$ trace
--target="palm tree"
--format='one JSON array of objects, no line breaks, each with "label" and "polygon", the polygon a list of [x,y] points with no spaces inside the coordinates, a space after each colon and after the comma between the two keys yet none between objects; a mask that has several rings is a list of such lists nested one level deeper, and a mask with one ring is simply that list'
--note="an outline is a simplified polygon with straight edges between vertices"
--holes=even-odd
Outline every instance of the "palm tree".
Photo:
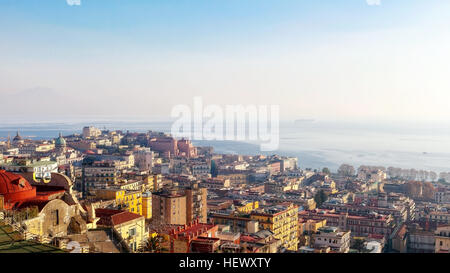
[{"label": "palm tree", "polygon": [[161,252],[161,248],[160,241],[161,241],[159,236],[155,236],[157,237],[152,237],[148,239],[146,243],[146,247],[145,250],[153,253],[157,253]]}]

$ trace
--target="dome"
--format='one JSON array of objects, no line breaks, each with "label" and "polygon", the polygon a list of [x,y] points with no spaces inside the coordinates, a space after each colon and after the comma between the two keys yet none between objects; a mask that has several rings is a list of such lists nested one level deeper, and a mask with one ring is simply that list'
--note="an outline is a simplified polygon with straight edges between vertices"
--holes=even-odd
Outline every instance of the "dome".
[{"label": "dome", "polygon": [[21,135],[20,137],[18,130],[17,133],[15,137],[14,136],[13,141],[21,141],[22,139]]},{"label": "dome", "polygon": [[1,170],[0,171],[0,195],[4,196],[4,201],[5,205],[8,203],[13,203],[24,200],[36,197],[36,188],[32,187],[26,179],[19,175]]},{"label": "dome", "polygon": [[66,141],[63,137],[61,133],[60,133],[58,138],[55,141],[55,145],[60,146],[66,146]]}]

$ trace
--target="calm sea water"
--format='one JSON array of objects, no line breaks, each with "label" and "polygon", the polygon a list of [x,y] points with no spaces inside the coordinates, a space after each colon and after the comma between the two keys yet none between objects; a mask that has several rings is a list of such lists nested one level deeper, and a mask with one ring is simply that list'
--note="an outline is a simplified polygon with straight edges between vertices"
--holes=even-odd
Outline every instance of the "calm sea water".
[{"label": "calm sea water", "polygon": [[[193,141],[195,145],[213,146],[216,152],[223,153],[258,154],[278,154],[298,157],[300,166],[304,168],[317,168],[328,167],[335,170],[340,164],[345,163],[351,164],[357,167],[362,164],[431,170],[439,172],[444,171],[450,171],[450,126],[444,126],[440,124],[393,124],[344,123],[340,122],[306,121],[299,122],[281,122],[280,127],[280,145],[277,151],[269,152],[260,152],[258,143],[227,141]],[[115,129],[145,132],[149,130],[170,132],[171,122],[132,122],[128,121],[120,122],[101,121],[97,122],[48,123],[30,124],[23,123],[17,124],[0,124],[0,138],[6,138],[9,134],[13,137],[18,129],[23,137],[34,139],[48,139],[57,137],[59,132],[65,135],[81,132],[83,126],[92,125],[102,129],[116,130]]]}]

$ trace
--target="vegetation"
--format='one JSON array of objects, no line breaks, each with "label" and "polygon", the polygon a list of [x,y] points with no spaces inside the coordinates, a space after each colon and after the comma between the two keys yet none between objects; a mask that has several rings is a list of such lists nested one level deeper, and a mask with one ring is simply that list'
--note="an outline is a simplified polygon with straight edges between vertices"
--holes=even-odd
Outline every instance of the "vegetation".
[{"label": "vegetation", "polygon": [[314,197],[314,201],[316,202],[318,208],[319,207],[320,207],[328,198],[327,194],[322,190],[321,190],[319,191],[318,191]]},{"label": "vegetation", "polygon": [[162,237],[158,236],[154,237],[152,237],[147,240],[147,245],[146,243],[145,251],[151,252],[154,253],[160,253],[163,249],[161,246],[162,241]]},{"label": "vegetation", "polygon": [[218,170],[216,164],[214,160],[212,160],[211,163],[211,176],[213,177],[217,177],[218,173]]},{"label": "vegetation", "polygon": [[429,200],[433,200],[434,198],[434,193],[436,192],[436,188],[429,182],[410,181],[412,182],[410,182],[406,183],[406,194],[412,198],[418,199]]},{"label": "vegetation", "polygon": [[331,170],[330,172],[329,168],[326,168],[326,167],[322,169],[322,173],[324,173],[330,175],[331,174]]},{"label": "vegetation", "polygon": [[355,239],[351,246],[351,248],[356,250],[360,253],[364,252],[366,250],[365,245],[365,241],[362,239]]}]

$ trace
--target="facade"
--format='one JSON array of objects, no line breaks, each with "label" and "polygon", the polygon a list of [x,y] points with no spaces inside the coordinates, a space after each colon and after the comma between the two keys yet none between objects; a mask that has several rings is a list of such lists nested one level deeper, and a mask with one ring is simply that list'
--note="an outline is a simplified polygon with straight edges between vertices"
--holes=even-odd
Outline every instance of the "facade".
[{"label": "facade", "polygon": [[141,216],[142,214],[145,218],[146,219],[151,219],[152,217],[152,196],[151,192],[143,192],[142,195],[142,211]]},{"label": "facade", "polygon": [[411,253],[434,253],[435,251],[435,235],[433,231],[424,230],[420,229],[416,229],[408,232],[408,238],[407,242],[408,252]]},{"label": "facade", "polygon": [[165,231],[160,232],[158,233],[164,237],[163,248],[164,250],[170,253],[181,253],[204,252],[214,252],[214,250],[218,248],[219,239],[215,238],[218,230],[218,225],[200,223],[198,220],[196,220],[187,224],[174,226]]},{"label": "facade", "polygon": [[101,131],[94,127],[90,126],[88,127],[84,127],[83,130],[82,135],[84,139],[94,138],[99,136],[101,135]]},{"label": "facade", "polygon": [[101,161],[96,161],[89,163],[83,163],[83,185],[84,187],[83,192],[86,193],[90,191],[90,189],[97,189],[106,188],[115,184],[120,176],[120,171],[113,162]]},{"label": "facade", "polygon": [[350,238],[351,231],[341,231],[335,227],[323,227],[318,229],[318,233],[312,235],[313,239],[313,244],[315,248],[325,248],[330,247],[332,251],[340,253],[348,253],[350,249],[350,242],[351,236]]},{"label": "facade", "polygon": [[186,209],[187,199],[185,194],[176,190],[167,191],[157,192],[153,193],[152,198],[152,215],[153,221],[163,223],[161,224],[182,225],[186,224],[187,216]]},{"label": "facade", "polygon": [[234,205],[237,212],[245,214],[248,214],[255,210],[259,208],[259,201],[234,201]]},{"label": "facade", "polygon": [[207,188],[201,188],[198,183],[193,183],[191,186],[185,189],[186,199],[186,222],[188,223],[198,219],[200,223],[207,223]]},{"label": "facade", "polygon": [[230,188],[231,186],[230,180],[229,179],[213,178],[208,178],[201,183],[201,187],[203,187],[209,189],[217,189]]},{"label": "facade", "polygon": [[210,174],[211,170],[211,167],[206,163],[196,163],[192,165],[191,168],[192,175],[197,176],[197,175],[199,176],[206,175]]},{"label": "facade", "polygon": [[261,210],[255,211],[250,214],[250,218],[255,221],[258,221],[260,229],[266,229],[271,231],[274,233],[274,237],[281,240],[282,245],[289,250],[297,251],[298,247],[298,206],[291,203],[288,203],[264,208]]},{"label": "facade", "polygon": [[57,162],[52,161],[48,160],[34,160],[24,158],[26,159],[16,159],[8,163],[4,163],[0,165],[0,169],[10,172],[35,173],[40,176],[43,176],[58,171],[58,166]]},{"label": "facade", "polygon": [[134,153],[134,158],[135,164],[138,168],[139,170],[143,171],[147,170],[152,170],[153,166],[153,160],[154,156],[152,151],[148,148],[144,148],[139,150]]},{"label": "facade", "polygon": [[438,224],[446,225],[450,224],[450,212],[432,212],[427,216],[429,217],[428,219],[432,222],[434,222]]},{"label": "facade", "polygon": [[143,199],[141,191],[133,191],[121,189],[108,188],[106,189],[101,189],[93,190],[94,195],[97,199],[106,200],[114,200],[116,206],[120,209],[126,210],[132,213],[137,213],[135,214],[143,215],[142,202],[143,204],[142,198]]},{"label": "facade", "polygon": [[132,252],[136,252],[144,246],[149,236],[149,232],[147,230],[145,226],[145,220],[144,216],[133,213],[127,211],[104,209],[96,209],[95,212],[97,217],[99,217],[98,225],[106,227],[112,227],[122,238],[127,244]]},{"label": "facade", "polygon": [[252,229],[252,225],[257,224],[259,223],[257,221],[253,221],[250,217],[246,217],[235,215],[216,213],[212,213],[209,217],[210,221],[215,224],[220,225],[230,226],[230,230],[233,232],[240,233],[251,233]]},{"label": "facade", "polygon": [[326,220],[327,226],[337,227],[344,231],[350,230],[354,236],[367,236],[371,234],[377,234],[385,236],[385,237],[390,236],[394,228],[393,217],[390,215],[379,215],[373,214],[359,215],[344,213],[337,213],[325,210],[315,210],[311,211],[303,211],[299,213],[299,218],[307,220]]},{"label": "facade", "polygon": [[436,229],[435,236],[435,253],[450,253],[450,225],[444,225],[446,226],[441,226]]}]

